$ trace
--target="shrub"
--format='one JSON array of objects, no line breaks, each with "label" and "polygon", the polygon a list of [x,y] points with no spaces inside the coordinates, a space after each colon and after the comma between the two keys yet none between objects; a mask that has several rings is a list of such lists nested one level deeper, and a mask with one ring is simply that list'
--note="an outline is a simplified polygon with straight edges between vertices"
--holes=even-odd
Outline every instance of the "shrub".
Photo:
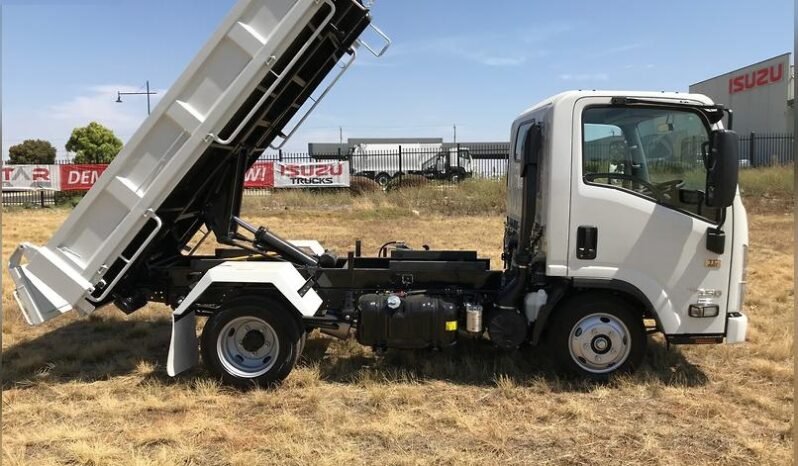
[{"label": "shrub", "polygon": [[350,190],[352,194],[357,196],[375,192],[382,189],[380,185],[375,181],[366,177],[362,176],[352,176],[350,184]]},{"label": "shrub", "polygon": [[386,187],[387,192],[399,189],[412,188],[425,186],[430,183],[426,177],[419,175],[404,175],[395,177],[390,181]]}]

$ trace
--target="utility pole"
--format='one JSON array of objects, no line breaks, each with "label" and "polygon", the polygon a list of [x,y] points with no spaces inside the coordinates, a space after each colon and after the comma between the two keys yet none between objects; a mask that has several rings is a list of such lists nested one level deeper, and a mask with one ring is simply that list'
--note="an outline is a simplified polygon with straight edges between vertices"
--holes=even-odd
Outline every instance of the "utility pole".
[{"label": "utility pole", "polygon": [[456,124],[453,124],[453,143],[456,144],[457,142],[457,128]]},{"label": "utility pole", "polygon": [[343,133],[342,126],[339,126],[339,144],[343,144]]}]

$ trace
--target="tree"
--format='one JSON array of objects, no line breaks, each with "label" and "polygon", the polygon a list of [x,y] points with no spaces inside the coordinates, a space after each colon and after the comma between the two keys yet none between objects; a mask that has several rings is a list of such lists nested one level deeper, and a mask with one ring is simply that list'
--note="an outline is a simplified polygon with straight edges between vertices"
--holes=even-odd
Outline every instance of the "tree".
[{"label": "tree", "polygon": [[109,129],[96,122],[92,122],[87,126],[74,129],[66,145],[66,150],[76,154],[74,158],[74,162],[80,164],[109,164],[121,150],[123,145],[121,140]]},{"label": "tree", "polygon": [[48,141],[38,140],[26,140],[20,144],[9,147],[10,164],[53,164],[56,157],[56,148]]}]

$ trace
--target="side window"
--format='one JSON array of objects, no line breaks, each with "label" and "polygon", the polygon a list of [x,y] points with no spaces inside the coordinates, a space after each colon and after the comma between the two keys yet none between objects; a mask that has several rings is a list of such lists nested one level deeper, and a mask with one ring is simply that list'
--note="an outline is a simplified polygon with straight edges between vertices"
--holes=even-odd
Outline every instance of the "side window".
[{"label": "side window", "polygon": [[583,179],[585,183],[621,189],[715,223],[719,217],[719,211],[705,206],[703,201],[696,202],[697,197],[702,198],[707,175],[702,153],[709,140],[709,130],[705,118],[697,112],[675,108],[630,106],[598,106],[587,108],[583,113]]}]

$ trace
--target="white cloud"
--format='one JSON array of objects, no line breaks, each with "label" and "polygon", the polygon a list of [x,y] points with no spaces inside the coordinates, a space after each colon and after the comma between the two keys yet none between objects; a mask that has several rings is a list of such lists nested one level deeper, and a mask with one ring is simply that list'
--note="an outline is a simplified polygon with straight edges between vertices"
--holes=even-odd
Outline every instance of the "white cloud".
[{"label": "white cloud", "polygon": [[609,80],[609,75],[605,73],[590,73],[574,74],[566,73],[559,76],[561,80],[570,81],[605,81]]},{"label": "white cloud", "polygon": [[626,52],[643,48],[646,45],[643,43],[630,43],[617,46],[606,48],[593,53],[592,55],[595,57],[607,57],[605,56],[620,54]]},{"label": "white cloud", "polygon": [[529,30],[484,34],[464,34],[436,37],[393,45],[383,61],[405,56],[436,55],[473,62],[484,66],[499,67],[521,66],[531,60],[546,57],[550,52],[545,46],[552,38],[573,29],[573,25],[564,23],[554,23],[547,25],[537,25]]},{"label": "white cloud", "polygon": [[[63,101],[41,108],[34,108],[18,113],[4,113],[3,156],[7,155],[9,147],[26,139],[47,139],[58,149],[58,159],[69,157],[64,147],[73,129],[95,121],[113,130],[117,136],[124,141],[128,140],[147,116],[145,96],[131,96],[123,97],[123,104],[116,103],[117,91],[128,92],[139,92],[144,89],[128,85],[107,84],[88,87],[82,90],[80,94]],[[159,94],[151,97],[153,108],[165,91],[155,90]]]},{"label": "white cloud", "polygon": [[527,61],[526,57],[520,56],[514,57],[479,57],[478,60],[481,63],[487,66],[518,66],[523,64]]}]

